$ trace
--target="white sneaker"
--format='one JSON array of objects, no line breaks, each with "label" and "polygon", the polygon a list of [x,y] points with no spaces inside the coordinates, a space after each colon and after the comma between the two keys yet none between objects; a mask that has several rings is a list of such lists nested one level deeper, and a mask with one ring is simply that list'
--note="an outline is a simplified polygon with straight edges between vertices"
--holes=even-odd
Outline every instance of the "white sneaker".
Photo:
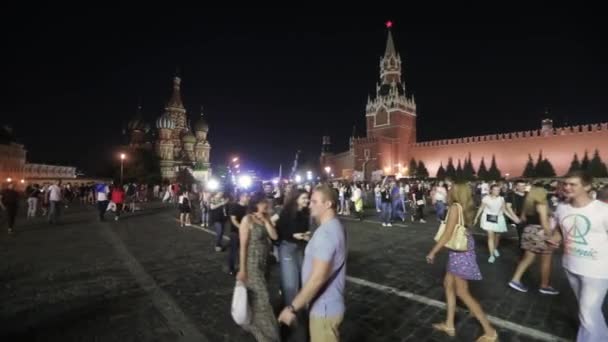
[{"label": "white sneaker", "polygon": [[493,255],[489,257],[488,262],[490,263],[494,263],[495,261],[495,256]]},{"label": "white sneaker", "polygon": [[387,225],[388,227],[392,227],[392,223],[388,223]]},{"label": "white sneaker", "polygon": [[202,224],[199,226],[204,227],[205,227],[205,224]]},{"label": "white sneaker", "polygon": [[426,223],[426,222],[423,218],[422,220],[421,218],[420,223]]},{"label": "white sneaker", "polygon": [[119,219],[119,218],[117,215],[115,218],[115,221],[118,221]]},{"label": "white sneaker", "polygon": [[494,251],[494,255],[496,258],[500,257],[500,253],[499,253],[498,249],[495,249]]},{"label": "white sneaker", "polygon": [[385,227],[386,227],[386,223],[382,223],[382,226]]}]

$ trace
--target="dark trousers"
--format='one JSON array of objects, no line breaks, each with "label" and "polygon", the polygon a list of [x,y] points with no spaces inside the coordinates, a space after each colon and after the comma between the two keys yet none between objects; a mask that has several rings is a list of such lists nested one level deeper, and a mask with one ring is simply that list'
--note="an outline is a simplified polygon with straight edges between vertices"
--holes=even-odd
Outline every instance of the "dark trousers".
[{"label": "dark trousers", "polygon": [[230,231],[230,245],[228,259],[228,269],[232,272],[236,272],[237,267],[238,255],[240,246],[239,233],[238,231]]},{"label": "dark trousers", "polygon": [[214,222],[213,225],[214,229],[216,233],[216,247],[222,247],[222,241],[224,229],[224,223],[222,222]]},{"label": "dark trousers", "polygon": [[15,223],[17,211],[17,205],[12,205],[8,204],[10,205],[5,205],[7,214],[8,226],[9,229],[13,229]]},{"label": "dark trousers", "polygon": [[424,219],[424,205],[417,205],[416,215],[418,220]]},{"label": "dark trousers", "polygon": [[107,209],[108,205],[109,202],[106,200],[104,201],[99,201],[97,202],[99,214],[99,217],[100,221],[104,221],[105,220],[104,216]]}]

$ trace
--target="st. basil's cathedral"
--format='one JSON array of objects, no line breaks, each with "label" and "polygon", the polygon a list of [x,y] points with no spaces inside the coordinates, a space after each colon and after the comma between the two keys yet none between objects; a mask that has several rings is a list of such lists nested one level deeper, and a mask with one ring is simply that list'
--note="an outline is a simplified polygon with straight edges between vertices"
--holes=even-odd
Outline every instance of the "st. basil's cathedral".
[{"label": "st. basil's cathedral", "polygon": [[140,106],[133,119],[128,122],[126,132],[129,138],[129,147],[133,149],[153,149],[160,159],[160,169],[162,178],[171,181],[175,180],[177,173],[180,169],[187,169],[199,180],[205,181],[211,176],[210,159],[210,152],[211,146],[207,139],[209,127],[203,116],[202,109],[199,117],[192,126],[188,119],[187,112],[183,104],[181,96],[181,78],[176,76],[173,80],[173,92],[161,116],[156,119],[155,126],[156,130],[152,130],[149,124],[144,121]]}]

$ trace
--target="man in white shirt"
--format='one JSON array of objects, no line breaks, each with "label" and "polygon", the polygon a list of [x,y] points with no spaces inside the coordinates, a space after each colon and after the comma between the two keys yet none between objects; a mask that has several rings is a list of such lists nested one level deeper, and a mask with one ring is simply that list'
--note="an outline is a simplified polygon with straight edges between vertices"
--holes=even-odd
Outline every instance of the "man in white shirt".
[{"label": "man in white shirt", "polygon": [[52,185],[48,189],[49,211],[48,216],[48,222],[52,224],[56,224],[58,220],[59,216],[60,205],[62,200],[62,190],[60,186],[62,181],[58,180]]},{"label": "man in white shirt", "polygon": [[555,220],[559,227],[549,242],[556,246],[560,241],[564,241],[564,251],[562,263],[571,286],[578,300],[580,325],[577,336],[577,342],[608,341],[608,327],[602,311],[602,307],[608,288],[608,204],[592,199],[589,194],[593,178],[580,170],[567,175],[564,184],[564,194],[568,202],[558,206],[555,215]]}]

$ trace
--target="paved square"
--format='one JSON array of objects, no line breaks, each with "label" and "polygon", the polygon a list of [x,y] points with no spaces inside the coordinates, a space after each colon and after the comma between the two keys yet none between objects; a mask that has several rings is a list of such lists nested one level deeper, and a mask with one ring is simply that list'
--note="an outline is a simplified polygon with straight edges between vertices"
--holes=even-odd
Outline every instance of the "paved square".
[{"label": "paved square", "polygon": [[[68,209],[60,225],[48,225],[41,217],[29,222],[20,217],[17,236],[0,235],[0,337],[5,341],[24,340],[64,341],[83,340],[110,341],[166,341],[187,340],[210,341],[254,341],[230,318],[230,303],[234,281],[225,271],[227,254],[213,251],[214,234],[196,227],[180,230],[175,220],[177,210],[155,204],[143,211],[124,216],[120,221],[97,222],[94,207],[77,207]],[[407,223],[384,229],[372,217],[364,223],[345,218],[349,242],[347,309],[341,335],[345,341],[471,341],[481,333],[479,325],[460,304],[457,319],[458,336],[453,340],[431,330],[430,324],[444,319],[442,279],[444,273],[446,253],[441,254],[434,265],[426,264],[424,257],[432,245],[436,224]],[[554,297],[540,295],[535,290],[539,280],[534,266],[524,279],[532,290],[525,294],[513,291],[506,285],[514,269],[517,256],[513,240],[505,239],[498,262],[487,264],[487,250],[483,236],[476,236],[478,259],[484,280],[471,283],[471,291],[498,326],[502,341],[572,340],[577,328],[576,303],[561,269],[559,258],[554,259],[553,285],[563,292]],[[278,266],[272,265],[270,282],[273,305],[278,308]]]}]

